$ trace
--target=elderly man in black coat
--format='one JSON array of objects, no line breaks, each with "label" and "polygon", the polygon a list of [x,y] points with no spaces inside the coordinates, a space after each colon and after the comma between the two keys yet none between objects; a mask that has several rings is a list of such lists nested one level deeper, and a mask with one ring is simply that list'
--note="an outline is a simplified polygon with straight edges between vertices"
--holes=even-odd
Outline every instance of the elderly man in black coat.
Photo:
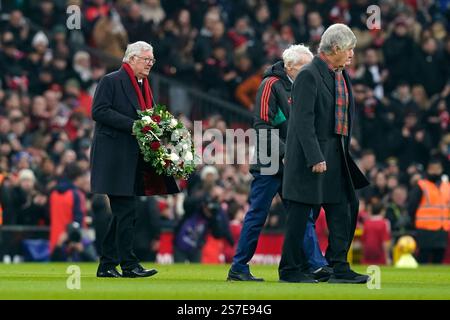
[{"label": "elderly man in black coat", "polygon": [[[96,123],[91,152],[91,189],[93,193],[104,194],[108,196],[113,216],[107,233],[102,244],[100,263],[97,272],[97,277],[146,277],[154,275],[157,271],[144,269],[140,264],[133,251],[133,245],[134,225],[136,217],[136,196],[149,196],[175,193],[179,191],[174,178],[157,175],[148,164],[144,162],[136,139],[132,134],[133,122],[138,119],[137,111],[153,107],[153,96],[147,78],[155,61],[152,46],[144,42],[136,42],[128,46],[120,69],[107,75],[102,78],[95,92],[92,111],[92,117]],[[119,263],[122,270],[122,275],[115,269]]]},{"label": "elderly man in black coat", "polygon": [[354,105],[350,81],[344,67],[350,64],[356,42],[356,38],[351,30],[343,24],[336,24],[329,27],[322,36],[318,54],[311,63],[303,67],[293,85],[292,94],[293,104],[289,121],[285,161],[285,174],[283,178],[283,197],[289,201],[286,234],[279,269],[280,281],[315,283],[304,271],[306,260],[300,244],[304,236],[308,215],[311,209],[323,206],[330,234],[326,258],[335,271],[328,282],[337,283],[367,283],[369,276],[354,273],[347,262],[347,255],[355,229],[359,203],[354,191],[369,184],[349,154],[352,123],[354,116]]}]

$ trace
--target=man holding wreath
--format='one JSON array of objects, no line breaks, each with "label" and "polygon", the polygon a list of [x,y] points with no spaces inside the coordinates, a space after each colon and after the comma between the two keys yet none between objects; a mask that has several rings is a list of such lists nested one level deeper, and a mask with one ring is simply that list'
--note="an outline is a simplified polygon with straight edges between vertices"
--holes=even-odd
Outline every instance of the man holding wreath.
[{"label": "man holding wreath", "polygon": [[[152,92],[147,78],[155,61],[152,46],[145,42],[139,41],[128,45],[121,68],[103,77],[100,82],[95,92],[92,111],[92,118],[96,122],[91,151],[91,191],[95,193],[104,194],[108,196],[113,216],[107,233],[102,244],[100,263],[97,272],[97,277],[127,277],[131,278],[140,277],[148,277],[157,273],[155,269],[147,270],[140,265],[133,251],[134,228],[136,205],[136,196],[146,196],[170,194],[180,192],[174,178],[156,174],[153,168],[143,160],[136,138],[132,133],[134,121],[139,119],[138,111],[149,109],[153,107],[154,103]],[[115,268],[120,264],[122,271],[121,275]]]}]

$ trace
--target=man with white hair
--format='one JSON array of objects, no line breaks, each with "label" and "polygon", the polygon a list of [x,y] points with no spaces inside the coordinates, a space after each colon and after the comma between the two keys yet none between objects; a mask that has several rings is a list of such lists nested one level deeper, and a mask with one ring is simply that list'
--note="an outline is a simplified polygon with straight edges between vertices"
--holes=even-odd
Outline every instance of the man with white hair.
[{"label": "man with white hair", "polygon": [[293,85],[292,94],[293,101],[286,144],[285,171],[283,182],[283,196],[289,202],[288,206],[287,229],[279,269],[280,280],[286,282],[311,282],[311,277],[303,272],[306,262],[305,255],[300,244],[304,236],[310,210],[321,206],[325,210],[329,234],[329,244],[326,254],[327,261],[333,266],[333,274],[328,281],[332,283],[367,283],[369,276],[355,273],[351,270],[347,261],[347,255],[355,228],[358,205],[355,189],[367,186],[368,182],[355,163],[349,153],[349,148],[354,117],[354,104],[350,80],[344,68],[351,63],[356,42],[355,34],[344,24],[334,24],[327,29],[322,36],[319,48],[319,54],[306,66],[301,70]]},{"label": "man with white hair", "polygon": [[[245,218],[238,245],[228,276],[229,281],[263,281],[263,279],[254,277],[250,272],[248,264],[255,252],[260,233],[265,223],[273,199],[277,193],[281,196],[282,192],[281,188],[283,171],[283,161],[285,153],[285,141],[289,116],[291,107],[291,86],[301,68],[312,60],[313,55],[308,48],[302,45],[292,45],[282,53],[283,60],[276,63],[267,69],[262,82],[258,90],[254,111],[254,126],[257,135],[256,154],[256,163],[251,166],[250,170],[254,178],[252,182],[249,198],[250,206]],[[325,268],[327,263],[320,250],[314,228],[313,217],[308,225],[308,233],[304,240],[304,246],[308,254],[311,271],[318,271],[312,274],[318,277],[328,279],[329,275]],[[264,163],[262,157],[270,157],[270,163]],[[277,150],[271,150],[271,146],[278,146]],[[270,139],[277,139],[274,144]],[[277,167],[272,171],[273,167]]]},{"label": "man with white hair", "polygon": [[[153,275],[158,271],[144,269],[140,264],[133,251],[134,228],[136,205],[136,196],[149,196],[175,193],[179,191],[175,181],[172,177],[168,177],[157,175],[150,165],[144,162],[136,139],[132,134],[133,122],[138,119],[137,111],[152,108],[154,102],[148,79],[150,71],[155,62],[152,45],[139,41],[128,46],[120,69],[104,76],[99,83],[94,96],[92,111],[92,119],[96,122],[91,151],[91,192],[108,195],[113,218],[102,244],[100,263],[97,272],[97,277],[148,277]],[[115,268],[120,263],[122,275]]]}]

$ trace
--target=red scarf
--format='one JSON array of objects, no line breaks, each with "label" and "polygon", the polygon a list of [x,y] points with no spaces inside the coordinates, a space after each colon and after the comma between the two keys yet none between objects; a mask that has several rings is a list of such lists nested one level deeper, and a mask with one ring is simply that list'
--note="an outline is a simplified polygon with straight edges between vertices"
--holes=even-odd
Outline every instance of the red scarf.
[{"label": "red scarf", "polygon": [[153,106],[153,95],[147,78],[144,78],[143,81],[144,96],[143,97],[142,92],[137,82],[136,78],[132,69],[128,63],[123,63],[122,66],[127,73],[133,86],[135,90],[135,92],[138,98],[138,101],[142,111],[146,110],[147,109],[151,109]]}]

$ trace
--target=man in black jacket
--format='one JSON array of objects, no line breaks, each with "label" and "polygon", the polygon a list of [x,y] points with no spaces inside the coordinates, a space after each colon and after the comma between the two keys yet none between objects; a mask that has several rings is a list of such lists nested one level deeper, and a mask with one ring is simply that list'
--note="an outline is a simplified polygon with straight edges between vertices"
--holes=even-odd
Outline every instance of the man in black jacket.
[{"label": "man in black jacket", "polygon": [[354,162],[349,153],[354,107],[351,85],[347,74],[344,69],[351,61],[356,43],[356,38],[351,30],[343,24],[336,24],[329,27],[322,36],[318,54],[311,63],[302,68],[294,83],[292,91],[293,104],[289,121],[285,161],[285,172],[283,176],[283,196],[288,201],[287,229],[279,269],[280,280],[286,282],[302,282],[311,283],[315,280],[304,272],[306,261],[305,254],[300,244],[304,236],[308,219],[311,209],[322,206],[325,210],[329,232],[329,244],[326,254],[327,261],[333,266],[334,272],[328,281],[335,283],[366,283],[370,277],[352,272],[346,259],[356,225],[358,205],[355,188],[365,187],[369,183]]},{"label": "man in black jacket", "polygon": [[[285,153],[285,141],[291,104],[291,86],[302,66],[310,62],[313,56],[307,47],[300,45],[294,45],[285,50],[283,54],[283,60],[268,68],[264,75],[264,78],[258,90],[254,112],[254,126],[257,138],[256,151],[256,164],[252,165],[251,172],[254,177],[249,198],[250,208],[246,215],[235,256],[228,274],[228,280],[239,281],[262,281],[263,279],[254,277],[250,272],[248,264],[255,252],[259,235],[266,220],[273,199],[278,192],[281,196],[281,186],[283,170],[283,161]],[[308,254],[312,271],[316,271],[316,275],[323,277],[324,269],[327,263],[320,250],[314,228],[314,221],[311,215],[311,220],[307,227],[313,230],[304,240],[304,247]],[[329,277],[329,273],[325,272],[325,276]]]},{"label": "man in black jacket", "polygon": [[[179,192],[175,179],[157,175],[151,167],[143,161],[136,138],[132,134],[133,123],[138,117],[137,111],[151,108],[154,104],[147,78],[155,61],[152,46],[144,42],[136,42],[128,46],[121,69],[111,73],[102,78],[95,92],[92,110],[92,117],[96,123],[91,152],[91,192],[108,195],[113,217],[102,245],[102,255],[97,273],[97,277],[147,277],[155,274],[156,270],[145,270],[140,264],[133,251],[133,245],[136,204],[136,196],[148,196],[160,194],[170,194]],[[124,275],[120,275],[115,268],[120,263]]]}]

